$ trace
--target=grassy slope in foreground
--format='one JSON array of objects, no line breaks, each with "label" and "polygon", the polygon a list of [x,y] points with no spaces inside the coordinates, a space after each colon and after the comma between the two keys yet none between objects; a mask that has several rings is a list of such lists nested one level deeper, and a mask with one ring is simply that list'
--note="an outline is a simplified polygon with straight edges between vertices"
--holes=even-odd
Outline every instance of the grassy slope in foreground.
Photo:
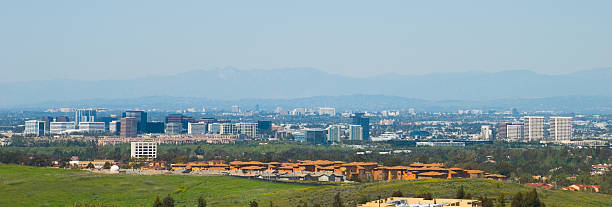
[{"label": "grassy slope in foreground", "polygon": [[[512,195],[518,191],[526,191],[530,189],[516,184],[508,184],[485,180],[441,180],[378,182],[335,187],[329,186],[305,186],[293,184],[282,184],[228,177],[203,177],[172,175],[142,176],[118,175],[103,175],[74,170],[67,170],[7,165],[0,165],[0,206],[69,206],[75,203],[84,201],[125,206],[151,206],[156,195],[164,196],[171,193],[178,205],[195,206],[196,199],[203,195],[211,206],[246,206],[248,201],[256,199],[262,206],[268,206],[270,199],[278,206],[294,206],[301,202],[305,201],[312,205],[316,203],[326,206],[331,203],[336,192],[341,192],[342,198],[350,204],[361,198],[374,199],[379,195],[386,197],[398,189],[408,196],[412,196],[425,192],[431,192],[436,197],[453,197],[459,186],[464,186],[467,192],[477,196],[484,195],[495,198],[500,192],[506,194],[508,206]],[[541,192],[547,206],[612,206],[612,195],[547,190]]]}]

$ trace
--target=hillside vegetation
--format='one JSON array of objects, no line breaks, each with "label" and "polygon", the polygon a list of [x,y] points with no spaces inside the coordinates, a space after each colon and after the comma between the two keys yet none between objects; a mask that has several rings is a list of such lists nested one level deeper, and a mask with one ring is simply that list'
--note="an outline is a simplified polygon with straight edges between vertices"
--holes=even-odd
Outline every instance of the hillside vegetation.
[{"label": "hillside vegetation", "polygon": [[[391,195],[394,191],[401,190],[405,196],[415,196],[427,192],[432,193],[434,197],[452,198],[459,187],[464,186],[466,192],[476,197],[483,196],[494,198],[501,193],[505,194],[508,205],[513,194],[520,191],[526,191],[530,189],[520,185],[486,180],[437,180],[415,181],[378,182],[336,186],[313,186],[293,184],[276,183],[232,177],[212,176],[205,177],[176,175],[137,176],[133,175],[103,175],[83,171],[9,165],[0,165],[0,206],[70,206],[80,203],[110,204],[120,206],[151,206],[157,194],[161,197],[171,195],[179,206],[195,206],[199,197],[203,196],[210,206],[247,206],[249,201],[256,200],[262,205],[268,206],[271,201],[275,206],[295,206],[302,203],[307,203],[311,206],[315,204],[326,206],[333,202],[333,196],[339,191],[344,202],[350,206],[362,201],[375,199],[379,196],[386,197]],[[545,190],[540,192],[545,203],[549,206],[612,206],[612,195],[589,193]]]}]

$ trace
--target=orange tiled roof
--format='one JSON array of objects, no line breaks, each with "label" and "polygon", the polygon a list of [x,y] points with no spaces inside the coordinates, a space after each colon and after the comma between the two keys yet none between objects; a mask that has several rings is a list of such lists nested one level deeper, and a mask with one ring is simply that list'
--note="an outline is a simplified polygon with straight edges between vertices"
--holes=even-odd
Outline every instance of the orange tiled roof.
[{"label": "orange tiled roof", "polygon": [[247,166],[249,167],[245,167],[239,168],[242,170],[258,170],[265,169],[267,168],[256,166]]},{"label": "orange tiled roof", "polygon": [[352,163],[347,163],[340,165],[343,166],[365,166],[378,165],[378,163],[374,162],[350,162]]},{"label": "orange tiled roof", "polygon": [[498,174],[486,174],[485,177],[492,177],[505,178],[506,176]]},{"label": "orange tiled roof", "polygon": [[429,172],[424,172],[417,175],[422,176],[420,175],[428,176],[435,176],[444,175],[447,173],[442,173],[431,171],[427,171]]}]

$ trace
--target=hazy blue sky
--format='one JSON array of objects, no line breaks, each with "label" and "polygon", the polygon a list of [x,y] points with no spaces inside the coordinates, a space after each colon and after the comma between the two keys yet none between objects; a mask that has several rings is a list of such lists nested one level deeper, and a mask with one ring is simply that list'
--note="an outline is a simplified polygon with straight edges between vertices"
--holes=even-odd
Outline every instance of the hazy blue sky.
[{"label": "hazy blue sky", "polygon": [[549,74],[564,73],[587,69],[612,66],[612,1],[398,1],[269,1],[34,1],[0,1],[0,81],[13,81],[64,78],[77,79],[125,79],[150,75],[173,74],[192,70],[231,67],[243,69],[265,69],[291,67],[312,67],[329,72],[357,76],[368,76],[389,73],[412,74],[471,71],[498,71],[516,69],[527,69]]}]

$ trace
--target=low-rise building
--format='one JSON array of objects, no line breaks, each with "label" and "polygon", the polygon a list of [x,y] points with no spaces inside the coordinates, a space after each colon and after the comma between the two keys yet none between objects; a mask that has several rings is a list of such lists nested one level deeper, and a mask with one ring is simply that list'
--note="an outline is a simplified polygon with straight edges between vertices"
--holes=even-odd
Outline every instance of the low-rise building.
[{"label": "low-rise building", "polygon": [[131,142],[131,157],[134,158],[145,158],[152,159],[157,158],[157,143],[155,142]]},{"label": "low-rise building", "polygon": [[465,199],[442,199],[436,198],[429,200],[424,199],[426,198],[419,198],[397,197],[391,197],[387,198],[368,202],[367,203],[358,205],[358,207],[420,207],[443,207],[447,206],[468,207],[482,207],[482,202],[477,200]]},{"label": "low-rise building", "polygon": [[80,122],[78,126],[80,131],[84,133],[102,133],[106,130],[104,122]]},{"label": "low-rise building", "polygon": [[75,123],[73,122],[51,122],[50,125],[50,133],[53,134],[62,134],[66,133],[70,131],[74,131],[75,129]]}]

